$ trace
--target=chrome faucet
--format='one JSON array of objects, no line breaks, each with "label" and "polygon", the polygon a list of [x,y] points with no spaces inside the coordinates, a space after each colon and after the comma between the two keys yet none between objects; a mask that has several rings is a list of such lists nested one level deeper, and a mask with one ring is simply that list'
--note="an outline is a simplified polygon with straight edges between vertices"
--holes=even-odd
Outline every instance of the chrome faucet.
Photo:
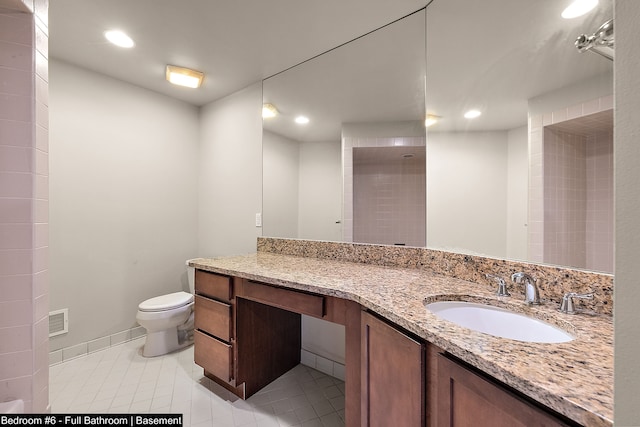
[{"label": "chrome faucet", "polygon": [[496,281],[498,285],[498,289],[496,293],[497,296],[510,296],[510,294],[507,289],[506,284],[504,279],[498,276],[491,274],[486,273],[488,274],[485,274],[486,278],[495,280]]},{"label": "chrome faucet", "polygon": [[523,272],[518,272],[511,275],[511,280],[518,284],[524,284],[525,288],[525,297],[524,301],[528,304],[535,305],[540,304],[539,293],[538,289],[536,285],[536,279],[529,275]]},{"label": "chrome faucet", "polygon": [[564,295],[561,304],[560,311],[567,314],[575,314],[577,313],[574,306],[573,298],[586,299],[593,299],[594,295],[593,293],[582,294],[578,294],[574,292],[569,292]]}]

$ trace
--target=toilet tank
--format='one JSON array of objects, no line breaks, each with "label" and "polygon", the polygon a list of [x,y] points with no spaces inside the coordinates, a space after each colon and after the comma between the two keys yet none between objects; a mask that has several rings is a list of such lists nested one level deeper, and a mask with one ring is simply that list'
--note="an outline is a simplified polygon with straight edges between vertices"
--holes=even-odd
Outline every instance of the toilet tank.
[{"label": "toilet tank", "polygon": [[186,263],[188,282],[190,294],[195,292],[195,268],[188,265],[191,260],[187,260]]}]

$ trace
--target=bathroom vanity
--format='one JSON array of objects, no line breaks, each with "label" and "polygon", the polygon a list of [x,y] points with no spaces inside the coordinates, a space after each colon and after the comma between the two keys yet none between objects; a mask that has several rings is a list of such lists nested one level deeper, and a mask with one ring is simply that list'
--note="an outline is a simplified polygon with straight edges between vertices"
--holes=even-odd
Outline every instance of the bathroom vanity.
[{"label": "bathroom vanity", "polygon": [[[210,378],[242,398],[247,398],[300,362],[300,314],[344,325],[346,334],[345,409],[346,425],[460,426],[473,425],[512,426],[523,425],[571,425],[612,426],[613,401],[612,322],[610,316],[595,314],[563,315],[557,312],[556,303],[547,301],[537,308],[523,304],[515,288],[511,298],[496,297],[490,285],[434,273],[425,269],[384,266],[330,259],[325,256],[295,256],[258,250],[256,254],[225,258],[192,260],[191,265],[196,267],[195,360]],[[425,308],[425,302],[444,299],[479,301],[500,306],[554,323],[575,336],[574,341],[553,344],[515,341],[473,331],[440,319]]]}]

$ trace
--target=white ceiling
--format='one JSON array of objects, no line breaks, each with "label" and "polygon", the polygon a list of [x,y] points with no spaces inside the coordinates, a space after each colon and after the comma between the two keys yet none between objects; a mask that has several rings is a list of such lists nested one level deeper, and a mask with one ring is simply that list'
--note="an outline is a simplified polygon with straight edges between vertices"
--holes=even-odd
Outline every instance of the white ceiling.
[{"label": "white ceiling", "polygon": [[[480,1],[458,0],[436,0],[427,9],[427,112],[444,117],[440,124],[429,129],[434,131],[467,130],[506,130],[527,125],[528,100],[589,80],[601,78],[612,86],[613,62],[592,52],[579,52],[574,44],[577,37],[584,33],[591,35],[606,21],[613,17],[613,0],[600,0],[597,8],[579,18],[567,20],[561,17],[561,11],[574,0],[486,0]],[[470,121],[463,118],[461,113],[471,108],[478,108],[484,113],[480,118]]]},{"label": "white ceiling", "polygon": [[[50,56],[200,106],[221,98],[268,77],[264,87],[265,101],[275,103],[283,116],[264,124],[270,130],[297,140],[329,141],[339,138],[342,122],[422,120],[426,111],[445,118],[429,131],[504,130],[526,125],[528,99],[601,75],[610,77],[612,62],[592,53],[579,53],[572,43],[579,34],[591,33],[612,16],[612,0],[601,0],[598,8],[582,18],[561,20],[560,13],[572,0],[434,0],[424,12],[412,13],[425,7],[431,0],[325,0],[321,2],[276,0],[260,1],[183,0],[51,0],[49,12]],[[165,64],[190,67],[207,73],[203,87],[196,90],[174,86],[164,80]],[[136,47],[127,51],[105,42],[103,31],[116,28],[126,31],[136,41]],[[312,116],[312,121],[304,130],[291,124],[292,115],[301,112]],[[484,116],[471,122],[460,118],[464,108],[481,107]]]},{"label": "white ceiling", "polygon": [[[49,56],[200,106],[216,100],[424,7],[429,0],[333,0],[311,1],[272,0],[266,1],[226,0],[51,0],[49,7]],[[167,63],[202,70],[206,75],[203,86],[197,90],[177,87],[165,81],[164,74]],[[120,29],[128,33],[136,43],[135,49],[126,50],[106,43],[102,32],[110,29]]]},{"label": "white ceiling", "polygon": [[[394,22],[376,31],[268,79],[263,82],[263,101],[274,104],[280,113],[277,117],[265,120],[263,125],[265,129],[297,141],[310,141],[323,142],[340,140],[343,123],[420,121],[425,113],[425,11],[423,9],[399,21]],[[298,113],[310,117],[310,123],[302,127],[293,122]]]}]

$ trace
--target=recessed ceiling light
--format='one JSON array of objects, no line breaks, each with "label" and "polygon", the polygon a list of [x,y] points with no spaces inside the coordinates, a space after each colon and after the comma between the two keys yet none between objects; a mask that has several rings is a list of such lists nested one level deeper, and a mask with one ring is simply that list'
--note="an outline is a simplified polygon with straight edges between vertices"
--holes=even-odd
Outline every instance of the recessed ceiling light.
[{"label": "recessed ceiling light", "polygon": [[482,113],[478,110],[468,110],[464,115],[465,118],[469,119],[473,119],[479,117]]},{"label": "recessed ceiling light", "polygon": [[308,118],[304,116],[299,116],[295,118],[295,122],[299,124],[305,124],[309,123],[309,118]]},{"label": "recessed ceiling light", "polygon": [[167,65],[166,70],[166,80],[173,84],[187,87],[192,88],[198,88],[202,83],[204,76],[202,72],[182,67],[175,66],[171,65]]},{"label": "recessed ceiling light", "polygon": [[125,48],[132,48],[135,44],[129,36],[123,32],[118,30],[108,30],[110,31],[105,31],[104,35],[107,40],[113,44]]},{"label": "recessed ceiling light", "polygon": [[266,104],[263,104],[262,115],[263,118],[271,118],[275,117],[278,113],[278,111],[274,105],[268,103],[264,103]]},{"label": "recessed ceiling light", "polygon": [[584,15],[590,11],[598,5],[598,0],[574,0],[569,6],[565,8],[561,15],[564,19],[570,19],[578,17]]},{"label": "recessed ceiling light", "polygon": [[441,118],[440,116],[435,115],[431,114],[427,114],[425,121],[425,127],[429,127],[437,123]]}]

